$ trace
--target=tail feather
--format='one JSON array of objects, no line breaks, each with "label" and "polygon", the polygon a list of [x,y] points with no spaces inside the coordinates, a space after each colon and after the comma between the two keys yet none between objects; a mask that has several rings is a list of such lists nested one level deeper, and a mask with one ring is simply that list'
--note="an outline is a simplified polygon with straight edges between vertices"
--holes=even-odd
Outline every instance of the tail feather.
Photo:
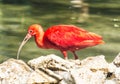
[{"label": "tail feather", "polygon": [[91,32],[90,31],[87,35],[87,39],[92,40],[102,40],[102,37],[101,36]]}]

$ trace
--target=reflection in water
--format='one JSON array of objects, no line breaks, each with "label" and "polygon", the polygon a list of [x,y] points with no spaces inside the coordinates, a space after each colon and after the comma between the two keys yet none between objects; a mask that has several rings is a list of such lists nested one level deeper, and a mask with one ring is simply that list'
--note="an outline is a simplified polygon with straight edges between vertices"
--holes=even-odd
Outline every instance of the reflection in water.
[{"label": "reflection in water", "polygon": [[[106,43],[105,45],[102,45],[91,48],[85,49],[77,52],[79,55],[81,59],[86,57],[89,56],[93,56],[102,54],[105,55],[108,60],[112,60],[114,56],[116,56],[120,49],[119,45],[120,39],[116,39],[116,38],[120,38],[120,35],[118,31],[120,31],[120,27],[118,25],[120,25],[119,21],[110,21],[115,18],[119,20],[120,20],[120,16],[119,16],[116,14],[107,14],[103,15],[99,13],[93,14],[91,14],[91,16],[89,20],[85,23],[78,23],[77,24],[76,19],[71,19],[73,16],[73,9],[71,9],[69,4],[60,4],[52,4],[52,6],[51,7],[50,3],[48,7],[42,6],[38,9],[40,10],[35,10],[38,8],[32,8],[28,5],[9,5],[1,4],[0,7],[0,62],[1,62],[9,58],[16,58],[17,51],[19,46],[27,31],[27,27],[32,24],[35,23],[41,24],[43,26],[44,30],[52,25],[61,24],[72,24],[85,28],[85,29],[99,34],[102,36]],[[54,53],[58,55],[62,56],[60,52],[55,50],[46,50],[37,48],[36,43],[35,45],[34,39],[31,39],[27,44],[22,50],[21,55],[21,59],[26,60],[31,59],[37,57],[41,55],[45,55]],[[71,53],[69,53],[69,58],[71,55]],[[117,24],[117,28],[116,25],[113,24]]]}]

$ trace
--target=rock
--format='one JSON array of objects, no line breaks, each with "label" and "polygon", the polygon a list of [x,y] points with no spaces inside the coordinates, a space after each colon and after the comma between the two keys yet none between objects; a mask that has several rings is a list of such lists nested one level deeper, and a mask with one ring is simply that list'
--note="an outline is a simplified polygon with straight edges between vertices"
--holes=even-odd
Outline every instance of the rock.
[{"label": "rock", "polygon": [[92,71],[93,72],[99,71],[103,71],[107,73],[108,71],[108,67],[109,65],[105,59],[105,56],[101,55],[100,56],[90,57],[87,58],[81,61],[81,65],[84,67],[86,67]]},{"label": "rock", "polygon": [[113,61],[113,64],[117,66],[115,67],[120,67],[120,52],[115,58]]},{"label": "rock", "polygon": [[[87,84],[91,83],[94,84],[101,83],[101,84],[106,81],[105,80],[105,79],[108,72],[108,64],[104,58],[104,56],[103,55],[99,56],[86,58],[86,59],[81,61],[81,62],[77,60],[76,61],[76,62],[72,60],[65,60],[57,56],[53,55],[47,55],[49,56],[40,57],[29,61],[28,64],[35,69],[38,68],[47,68],[51,71],[52,71],[58,75],[60,75],[63,79],[65,84],[79,84],[81,82],[85,83],[83,84]],[[96,77],[96,81],[95,79]]]},{"label": "rock", "polygon": [[48,76],[50,75],[44,72],[45,71],[41,71],[37,69],[31,73],[28,78],[25,84],[45,84],[43,83],[48,84],[52,84],[50,83],[55,84],[56,84],[60,81],[51,76]]},{"label": "rock", "polygon": [[75,81],[75,84],[80,84],[78,83],[82,82],[82,84],[103,84],[105,81],[106,75],[108,72],[108,64],[104,58],[104,57],[102,54],[101,56],[91,57],[89,57],[81,61],[81,67],[78,69],[73,69],[71,70],[71,74]]},{"label": "rock", "polygon": [[45,83],[47,84],[52,83],[58,83],[58,80],[54,79],[56,78],[51,77],[46,73],[42,71],[38,70],[34,70],[31,68],[24,62],[20,60],[12,59],[10,59],[6,61],[1,64],[0,65],[0,84],[33,84],[38,83],[36,84]]},{"label": "rock", "polygon": [[27,63],[22,62],[24,61],[14,59],[10,59],[6,61],[1,64],[0,65],[0,84],[25,84],[30,74],[33,70],[29,67],[27,67],[29,66],[25,64]]},{"label": "rock", "polygon": [[75,63],[71,62],[70,62],[67,60],[65,60],[61,58],[60,57],[53,54],[50,54],[52,55],[38,57],[38,58],[33,59],[29,61],[28,62],[28,63],[31,67],[35,69],[38,68],[46,68],[56,70],[61,70],[66,71],[70,69],[71,67],[72,69],[74,65],[75,67]]},{"label": "rock", "polygon": [[114,62],[109,63],[105,60],[105,56],[103,55],[96,56],[87,58],[82,60],[65,60],[53,54],[45,56],[42,56],[31,60],[26,63],[24,61],[20,60],[13,59],[9,59],[6,61],[0,64],[0,84],[39,84],[81,84],[79,83],[84,84],[120,84],[120,57],[119,53],[118,56],[112,61]]}]

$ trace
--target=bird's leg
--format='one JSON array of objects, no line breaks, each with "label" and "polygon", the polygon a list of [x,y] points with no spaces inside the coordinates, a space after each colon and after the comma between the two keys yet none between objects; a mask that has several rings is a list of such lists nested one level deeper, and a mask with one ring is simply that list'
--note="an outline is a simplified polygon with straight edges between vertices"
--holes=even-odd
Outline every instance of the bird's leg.
[{"label": "bird's leg", "polygon": [[78,59],[78,57],[76,53],[74,52],[76,51],[72,51],[73,55],[74,53],[74,58],[77,59]]},{"label": "bird's leg", "polygon": [[68,59],[67,54],[67,52],[65,51],[61,51],[64,57],[64,59],[68,60],[66,59]]}]

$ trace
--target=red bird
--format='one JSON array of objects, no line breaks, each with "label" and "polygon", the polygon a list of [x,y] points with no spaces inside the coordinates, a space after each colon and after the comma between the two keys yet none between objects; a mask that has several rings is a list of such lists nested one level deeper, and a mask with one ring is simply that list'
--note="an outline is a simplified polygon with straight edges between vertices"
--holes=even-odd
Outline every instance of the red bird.
[{"label": "red bird", "polygon": [[19,58],[19,54],[21,50],[21,49],[26,42],[33,36],[34,36],[35,40],[36,43],[38,47],[46,49],[50,49],[51,48],[56,49],[61,51],[65,59],[67,59],[67,51],[71,51],[74,55],[75,59],[78,59],[78,57],[75,52],[77,50],[82,49],[88,47],[94,46],[99,44],[103,44],[105,42],[102,39],[102,37],[94,33],[90,32],[87,31],[81,28],[77,27],[73,25],[59,25],[53,26],[49,28],[44,32],[41,26],[37,24],[35,24],[31,25],[28,29],[28,32],[26,36],[22,42],[18,50],[17,56],[17,60]]}]

